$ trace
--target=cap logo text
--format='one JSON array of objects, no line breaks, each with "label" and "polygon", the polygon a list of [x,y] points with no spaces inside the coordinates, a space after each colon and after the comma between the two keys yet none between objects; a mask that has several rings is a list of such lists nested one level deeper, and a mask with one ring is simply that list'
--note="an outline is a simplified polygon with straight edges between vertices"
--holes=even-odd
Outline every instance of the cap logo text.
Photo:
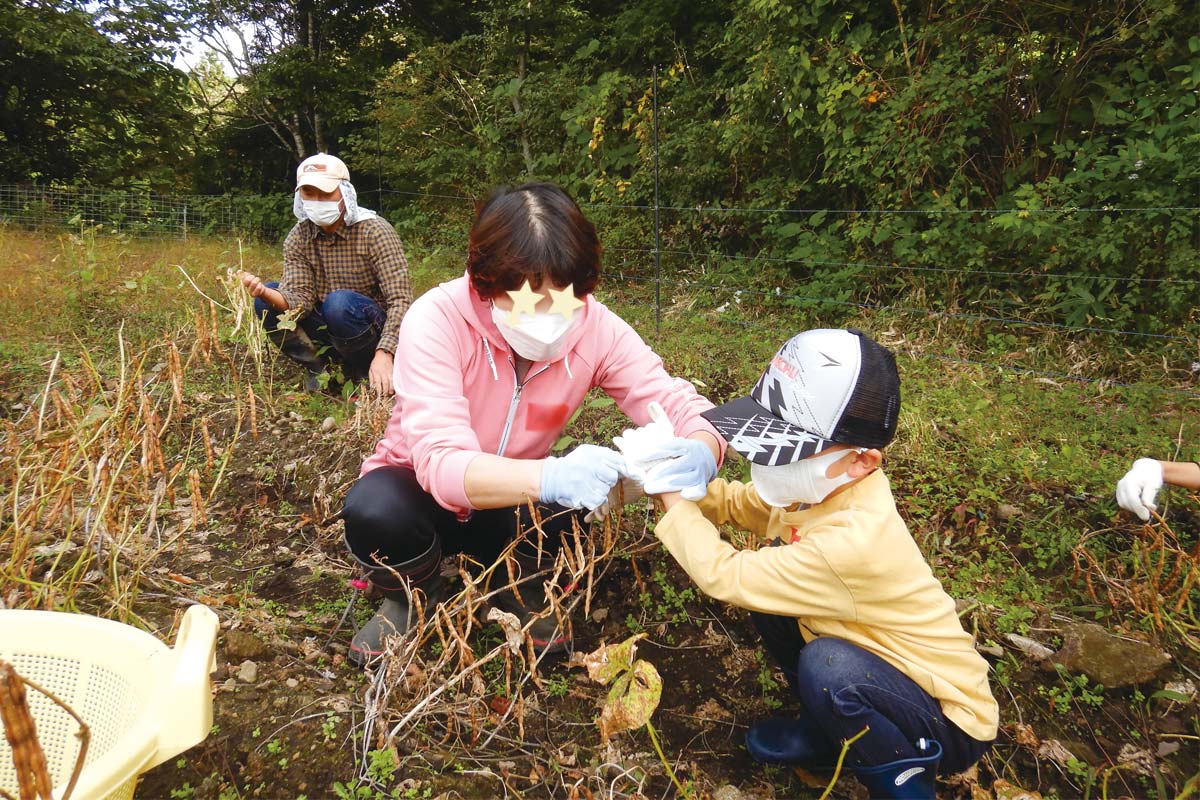
[{"label": "cap logo text", "polygon": [[781,357],[777,355],[772,359],[772,366],[789,377],[794,380],[797,378],[797,370],[795,366]]}]

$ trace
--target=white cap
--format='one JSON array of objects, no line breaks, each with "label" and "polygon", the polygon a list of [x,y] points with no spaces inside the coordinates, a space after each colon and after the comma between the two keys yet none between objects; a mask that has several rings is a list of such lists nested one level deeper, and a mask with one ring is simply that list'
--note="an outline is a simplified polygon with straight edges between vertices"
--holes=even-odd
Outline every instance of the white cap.
[{"label": "white cap", "polygon": [[331,192],[338,187],[342,180],[350,181],[350,173],[344,162],[337,157],[323,153],[319,153],[306,159],[298,166],[296,188],[307,185],[313,186],[323,192]]}]

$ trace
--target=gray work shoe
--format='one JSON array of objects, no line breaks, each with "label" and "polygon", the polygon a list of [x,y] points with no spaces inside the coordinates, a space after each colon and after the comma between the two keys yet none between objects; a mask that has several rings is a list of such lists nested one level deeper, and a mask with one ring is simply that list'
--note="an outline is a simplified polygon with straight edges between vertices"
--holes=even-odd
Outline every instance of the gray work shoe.
[{"label": "gray work shoe", "polygon": [[[410,608],[408,597],[402,592],[395,593],[389,592],[373,617],[353,635],[347,656],[354,665],[361,667],[384,652],[385,637],[406,635],[416,620],[416,611]],[[419,586],[425,597],[425,614],[428,619],[434,606],[444,599],[444,580],[440,575]]]},{"label": "gray work shoe", "polygon": [[321,382],[320,378],[323,373],[317,372],[312,372],[306,370],[304,374],[303,385],[303,391],[308,394],[318,393],[322,390]]}]

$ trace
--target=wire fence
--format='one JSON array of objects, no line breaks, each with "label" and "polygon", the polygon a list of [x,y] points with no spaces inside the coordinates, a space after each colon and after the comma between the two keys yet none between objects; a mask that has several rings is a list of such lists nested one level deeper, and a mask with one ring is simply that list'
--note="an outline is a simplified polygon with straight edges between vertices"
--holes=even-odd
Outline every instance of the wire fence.
[{"label": "wire fence", "polygon": [[98,229],[118,234],[175,237],[216,234],[249,236],[256,238],[276,238],[281,224],[286,225],[291,213],[290,197],[286,195],[232,195],[220,196],[198,195],[165,195],[84,188],[58,188],[0,185],[0,222],[27,229]]},{"label": "wire fence", "polygon": [[[806,311],[818,316],[822,308],[841,313],[867,315],[884,313],[950,321],[1010,333],[1021,329],[1065,336],[1101,336],[1116,342],[1160,342],[1181,351],[1195,350],[1194,361],[1182,367],[1191,374],[1185,385],[1169,387],[1142,381],[1122,381],[1109,376],[1090,376],[1071,370],[942,355],[907,355],[1061,381],[1136,388],[1200,397],[1200,332],[1189,328],[1174,333],[1161,333],[938,308],[929,303],[897,303],[864,301],[796,292],[794,284],[769,288],[723,282],[718,274],[704,267],[698,279],[686,265],[714,262],[771,264],[786,268],[797,267],[954,274],[966,281],[996,277],[1045,281],[1086,279],[1121,284],[1180,285],[1193,292],[1200,279],[1143,276],[1019,271],[777,257],[764,255],[614,244],[605,248],[610,257],[608,276],[628,288],[644,287],[647,301],[624,297],[622,304],[652,308],[657,330],[664,310],[662,291],[703,294],[705,308],[684,310],[686,316],[706,318],[714,324],[765,329],[778,334],[777,327],[738,317],[743,298],[769,313]],[[239,196],[157,195],[85,189],[0,186],[0,223],[31,229],[97,229],[118,234],[176,237],[211,234],[276,239],[294,223],[289,195]],[[1197,219],[1200,208],[1112,207],[1101,209],[1065,208],[1027,210],[1068,214],[1097,211],[1126,214],[1165,213]],[[857,213],[886,214],[996,213],[987,209],[860,209]],[[470,196],[380,189],[367,191],[419,198],[462,201],[468,207],[476,200]],[[729,209],[701,206],[657,208],[661,211],[838,211],[829,209]],[[581,207],[644,213],[656,211],[654,206],[580,203]],[[442,247],[442,256],[465,258],[465,251]]]}]

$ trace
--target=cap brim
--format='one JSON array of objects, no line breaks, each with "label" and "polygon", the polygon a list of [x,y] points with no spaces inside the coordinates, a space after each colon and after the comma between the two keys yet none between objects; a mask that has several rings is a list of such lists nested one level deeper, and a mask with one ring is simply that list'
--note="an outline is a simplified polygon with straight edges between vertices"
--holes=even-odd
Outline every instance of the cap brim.
[{"label": "cap brim", "polygon": [[776,417],[748,395],[701,413],[703,417],[709,420],[733,449],[754,463],[766,466],[780,466],[801,460],[832,446],[835,442],[823,438]]},{"label": "cap brim", "polygon": [[340,179],[336,177],[317,173],[307,173],[297,180],[296,189],[306,185],[315,187],[323,192],[331,192],[340,185]]}]

